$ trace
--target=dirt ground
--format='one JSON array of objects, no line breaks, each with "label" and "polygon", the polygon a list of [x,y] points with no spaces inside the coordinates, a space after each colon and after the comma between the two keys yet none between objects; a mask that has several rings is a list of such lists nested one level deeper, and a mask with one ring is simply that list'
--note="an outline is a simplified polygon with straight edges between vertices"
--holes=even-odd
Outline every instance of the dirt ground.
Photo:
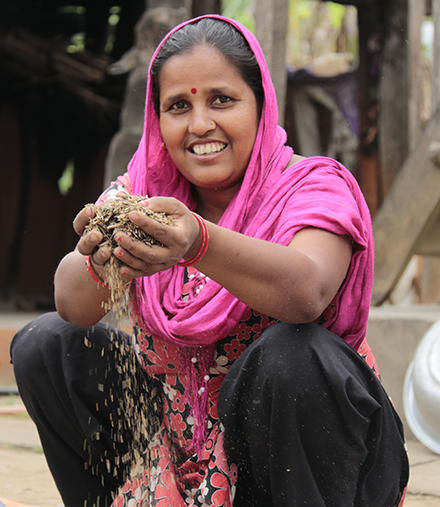
[{"label": "dirt ground", "polygon": [[[63,507],[63,503],[49,471],[39,440],[37,432],[33,423],[20,404],[19,399],[12,398],[4,400],[0,396],[0,499],[6,499],[33,507]],[[411,465],[411,477],[405,507],[438,507],[440,503],[440,485],[438,479],[440,475],[440,456],[433,453],[418,442],[414,440],[408,442]]]},{"label": "dirt ground", "polygon": [[62,507],[63,503],[50,473],[39,442],[38,434],[29,416],[24,411],[8,414],[3,414],[0,406],[0,497],[20,503],[37,507]]}]

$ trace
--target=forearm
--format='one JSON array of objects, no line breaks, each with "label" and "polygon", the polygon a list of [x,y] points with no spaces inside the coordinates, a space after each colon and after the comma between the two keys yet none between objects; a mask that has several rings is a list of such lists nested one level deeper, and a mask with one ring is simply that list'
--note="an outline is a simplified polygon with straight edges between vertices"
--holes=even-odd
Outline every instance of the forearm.
[{"label": "forearm", "polygon": [[[255,310],[285,322],[296,323],[314,321],[330,303],[343,280],[351,258],[351,245],[347,238],[334,235],[325,231],[314,230],[300,231],[291,246],[284,246],[242,235],[209,223],[210,237],[210,244],[207,254],[195,267],[224,287],[240,300]],[[306,254],[301,251],[307,242]]]},{"label": "forearm", "polygon": [[54,281],[55,291],[55,302],[57,311],[62,318],[67,321],[79,326],[89,326],[94,324],[100,320],[107,312],[103,307],[103,303],[109,300],[110,294],[109,290],[97,284],[90,275],[87,270],[85,263],[85,257],[77,251],[73,251],[64,257],[60,263],[56,272]]}]

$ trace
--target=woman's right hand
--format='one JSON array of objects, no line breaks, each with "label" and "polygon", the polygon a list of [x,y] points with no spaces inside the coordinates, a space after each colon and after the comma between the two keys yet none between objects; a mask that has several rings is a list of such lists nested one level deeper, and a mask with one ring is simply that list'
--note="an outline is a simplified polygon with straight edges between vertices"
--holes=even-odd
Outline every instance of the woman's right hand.
[{"label": "woman's right hand", "polygon": [[87,206],[78,213],[73,222],[73,227],[75,231],[80,237],[76,248],[79,253],[85,256],[89,255],[92,263],[95,268],[98,267],[96,270],[98,275],[100,274],[100,266],[103,266],[109,259],[111,255],[111,251],[109,247],[105,245],[100,247],[99,245],[103,238],[102,234],[96,229],[89,232],[83,236],[84,230],[88,223],[96,215],[91,206]]},{"label": "woman's right hand", "polygon": [[103,309],[102,303],[108,300],[110,295],[109,290],[97,284],[88,272],[85,262],[85,256],[89,255],[93,270],[98,277],[102,279],[103,266],[111,256],[110,248],[106,246],[98,247],[102,240],[102,234],[97,230],[92,230],[83,236],[84,229],[95,213],[91,207],[86,207],[79,212],[73,221],[73,228],[80,237],[75,250],[66,255],[61,261],[55,274],[54,284],[55,288],[55,300],[57,311],[63,319],[79,326],[87,326],[95,324],[104,316],[107,310]]}]

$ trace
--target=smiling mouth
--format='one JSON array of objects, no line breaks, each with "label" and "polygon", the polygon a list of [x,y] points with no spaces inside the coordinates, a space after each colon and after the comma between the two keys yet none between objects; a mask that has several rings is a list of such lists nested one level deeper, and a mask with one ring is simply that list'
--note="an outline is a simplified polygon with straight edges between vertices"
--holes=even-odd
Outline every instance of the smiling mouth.
[{"label": "smiling mouth", "polygon": [[209,143],[205,144],[197,144],[191,147],[190,151],[198,155],[208,155],[220,152],[226,148],[227,144],[223,143]]}]

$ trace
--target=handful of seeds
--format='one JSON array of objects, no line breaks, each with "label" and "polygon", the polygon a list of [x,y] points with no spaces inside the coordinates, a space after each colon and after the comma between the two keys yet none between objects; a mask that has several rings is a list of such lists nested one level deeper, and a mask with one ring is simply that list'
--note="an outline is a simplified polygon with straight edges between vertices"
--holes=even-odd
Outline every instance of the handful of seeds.
[{"label": "handful of seeds", "polygon": [[[133,211],[139,212],[161,223],[172,226],[174,225],[171,216],[164,213],[153,212],[143,204],[147,198],[142,196],[136,196],[120,193],[114,198],[104,202],[103,206],[98,206],[94,204],[88,204],[95,212],[95,216],[90,220],[85,229],[83,235],[93,230],[97,230],[102,233],[103,238],[99,246],[103,246],[108,245],[112,253],[118,245],[115,239],[116,232],[122,232],[134,239],[150,246],[162,244],[137,226],[133,224],[129,218],[129,214]],[[123,264],[116,256],[112,255],[109,260],[104,266],[103,277],[106,284],[110,286],[111,294],[110,300],[103,305],[107,309],[113,308],[126,292],[128,288],[127,284],[122,278],[120,274],[120,268]]]}]

